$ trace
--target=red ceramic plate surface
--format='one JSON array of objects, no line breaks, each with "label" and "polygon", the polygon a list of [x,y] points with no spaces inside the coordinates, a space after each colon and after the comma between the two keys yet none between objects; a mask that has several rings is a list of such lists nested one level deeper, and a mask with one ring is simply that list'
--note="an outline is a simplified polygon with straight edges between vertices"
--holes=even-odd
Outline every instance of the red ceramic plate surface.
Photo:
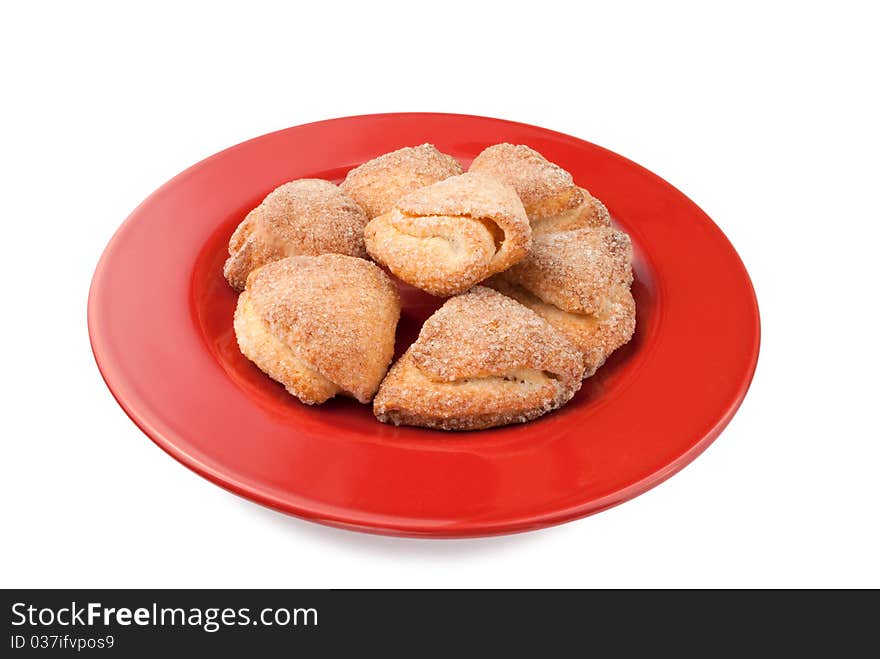
[{"label": "red ceramic plate surface", "polygon": [[[755,369],[759,345],[759,316],[751,282],[736,252],[717,226],[678,190],[633,162],[585,141],[537,127],[488,118],[445,114],[388,114],[337,119],[286,129],[230,148],[182,172],[142,203],[115,234],[98,264],[90,292],[88,318],[92,346],[102,375],[123,409],[154,442],[189,468],[231,491],[265,505],[318,522],[371,532],[449,537],[496,534],[534,529],[588,515],[622,502],[658,484],[695,458],[724,428],[742,401]],[[236,297],[220,274],[229,236],[248,211],[280,183],[300,177],[324,177],[338,182],[352,166],[402,146],[431,142],[467,165],[485,146],[503,141],[528,144],[573,173],[575,180],[606,203],[616,223],[631,235],[635,250],[636,334],[563,409],[528,424],[470,433],[451,433],[385,425],[374,420],[370,408],[342,398],[317,407],[303,406],[244,359],[236,345],[231,324]],[[439,301],[402,286],[404,309],[398,336],[398,353],[408,345]]]}]

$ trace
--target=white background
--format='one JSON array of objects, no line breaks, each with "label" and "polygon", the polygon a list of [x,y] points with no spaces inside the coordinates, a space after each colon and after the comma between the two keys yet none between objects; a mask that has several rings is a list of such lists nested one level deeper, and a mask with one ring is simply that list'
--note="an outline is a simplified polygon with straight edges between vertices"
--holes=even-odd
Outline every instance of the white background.
[{"label": "white background", "polygon": [[[702,4],[510,2],[493,6],[473,1],[420,4],[241,3],[242,7],[150,3],[137,10],[124,3],[5,3],[0,11],[2,264],[5,287],[2,325],[2,419],[0,585],[10,587],[87,586],[101,587],[622,586],[880,586],[877,302],[878,174],[878,23],[864,4],[738,3],[725,12]],[[599,515],[537,533],[466,541],[407,540],[363,535],[317,526],[261,508],[211,485],[169,458],[134,427],[107,392],[90,353],[86,325],[86,293],[98,256],[120,222],[150,192],[181,169],[229,145],[283,127],[336,116],[404,110],[445,111],[496,116],[554,128],[608,147],[650,168],[692,197],[729,235],[753,277],[763,317],[762,353],[753,386],[737,416],[715,444],[683,472],[643,496]]]}]

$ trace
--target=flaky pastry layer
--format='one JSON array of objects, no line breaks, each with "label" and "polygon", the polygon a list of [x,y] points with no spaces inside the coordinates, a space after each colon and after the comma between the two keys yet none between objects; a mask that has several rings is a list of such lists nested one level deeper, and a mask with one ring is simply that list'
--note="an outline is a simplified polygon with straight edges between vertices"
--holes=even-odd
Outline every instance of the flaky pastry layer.
[{"label": "flaky pastry layer", "polygon": [[462,173],[461,165],[452,157],[442,153],[431,144],[425,144],[414,147],[407,147],[382,155],[351,170],[339,186],[363,208],[370,220],[389,211],[399,199],[410,192]]},{"label": "flaky pastry layer", "polygon": [[304,403],[312,405],[322,403],[335,395],[340,391],[339,387],[311,367],[297,355],[295,351],[273,334],[251,303],[249,293],[245,291],[240,294],[234,317],[234,329],[240,351],[261,370],[275,380],[285,386],[288,392]]},{"label": "flaky pastry layer", "polygon": [[571,230],[586,227],[610,225],[610,217],[605,206],[585,189],[577,186],[570,173],[526,145],[517,145],[502,143],[485,148],[472,162],[469,171],[491,176],[513,187],[522,201],[535,233]]},{"label": "flaky pastry layer", "polygon": [[543,300],[569,312],[591,314],[598,312],[612,289],[620,286],[628,288],[632,282],[632,248],[630,238],[624,233],[608,226],[553,233],[547,233],[534,236],[531,250],[527,257],[502,274],[503,278],[528,290]]},{"label": "flaky pastry layer", "polygon": [[630,341],[635,331],[636,319],[635,303],[629,288],[620,285],[608,293],[600,309],[595,314],[586,314],[567,312],[552,304],[543,300],[527,290],[499,277],[494,277],[487,283],[500,292],[516,300],[533,311],[566,336],[583,356],[584,378],[591,377],[605,362],[613,352]]},{"label": "flaky pastry layer", "polygon": [[462,174],[416,191],[399,200],[390,212],[373,219],[365,228],[364,239],[369,254],[406,282],[432,294],[446,296],[460,293],[497,272],[504,270],[524,257],[531,244],[531,230],[521,203],[511,188],[491,178],[473,174]]},{"label": "flaky pastry layer", "polygon": [[530,220],[533,235],[574,230],[582,228],[599,227],[611,227],[611,220],[609,212],[602,202],[591,195],[586,189],[580,188],[583,198],[582,202],[574,208],[566,210],[558,214]]},{"label": "flaky pastry layer", "polygon": [[478,286],[467,293],[450,299],[426,321],[417,340],[389,371],[374,401],[374,412],[379,420],[390,423],[460,430],[471,430],[527,421],[565,404],[579,390],[583,369],[581,355],[567,339],[536,314],[514,300],[488,288]]},{"label": "flaky pastry layer", "polygon": [[259,206],[252,210],[234,232],[229,243],[229,257],[224,266],[224,276],[235,289],[243,290],[249,273],[262,265],[293,255],[317,255],[325,253],[337,253],[360,257],[366,256],[363,240],[363,229],[368,220],[363,210],[333,183],[319,179],[299,179],[281,185],[270,193]]},{"label": "flaky pastry layer", "polygon": [[396,327],[400,313],[400,302],[396,288],[387,275],[374,264],[362,259],[336,254],[317,256],[296,256],[273,262],[255,271],[249,276],[245,292],[240,296],[235,325],[236,335],[243,354],[305,403],[320,403],[336,393],[349,395],[364,403],[371,400],[386,372],[393,355]]}]

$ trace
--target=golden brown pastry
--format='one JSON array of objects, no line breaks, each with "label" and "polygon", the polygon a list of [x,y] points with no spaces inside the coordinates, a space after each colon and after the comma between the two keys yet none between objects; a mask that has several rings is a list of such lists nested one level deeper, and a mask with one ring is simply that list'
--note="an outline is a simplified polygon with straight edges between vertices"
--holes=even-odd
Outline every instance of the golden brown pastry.
[{"label": "golden brown pastry", "polygon": [[488,147],[475,158],[469,170],[491,176],[513,187],[522,201],[531,223],[534,233],[561,231],[591,226],[610,226],[610,216],[604,205],[587,191],[575,184],[570,173],[545,158],[538,152],[526,146],[503,143]]},{"label": "golden brown pastry", "polygon": [[365,404],[371,400],[384,376],[393,355],[396,327],[400,313],[400,303],[396,287],[381,269],[366,260],[338,254],[326,254],[319,256],[295,256],[273,262],[250,273],[245,291],[240,295],[234,318],[234,329],[241,352],[272,378],[283,384],[288,391],[306,404],[319,404],[339,393],[352,397]]},{"label": "golden brown pastry", "polygon": [[376,260],[385,265],[400,279],[433,295],[446,296],[461,293],[495,273],[504,270],[523,258],[529,249],[531,238],[529,223],[521,202],[512,188],[484,175],[468,173],[450,178],[413,192],[399,200],[390,212],[375,218],[366,226],[364,237],[368,252]]},{"label": "golden brown pastry", "polygon": [[367,222],[366,216],[360,207],[334,184],[320,179],[300,179],[283,184],[268,195],[263,202],[249,213],[233,234],[229,243],[229,257],[224,266],[224,275],[235,290],[243,289],[249,273],[262,265],[293,255],[316,255],[326,253],[337,253],[362,257],[366,256],[363,243],[363,229]]},{"label": "golden brown pastry", "polygon": [[382,155],[351,170],[339,186],[365,210],[369,219],[390,211],[396,201],[410,192],[462,173],[462,168],[454,158],[439,151],[431,144],[426,143],[416,147],[407,147]]},{"label": "golden brown pastry", "polygon": [[580,387],[583,368],[580,353],[563,336],[537,315],[517,302],[486,287],[478,286],[467,293],[450,299],[426,321],[417,340],[389,371],[374,401],[374,413],[380,421],[397,425],[411,425],[451,430],[472,430],[528,421],[557,408],[569,401]]},{"label": "golden brown pastry", "polygon": [[514,267],[490,280],[489,285],[527,306],[564,334],[584,355],[585,378],[593,375],[612,352],[629,341],[635,330],[635,304],[630,291],[632,280],[632,253],[631,242],[626,234],[609,227],[601,227],[536,235],[529,256]]}]

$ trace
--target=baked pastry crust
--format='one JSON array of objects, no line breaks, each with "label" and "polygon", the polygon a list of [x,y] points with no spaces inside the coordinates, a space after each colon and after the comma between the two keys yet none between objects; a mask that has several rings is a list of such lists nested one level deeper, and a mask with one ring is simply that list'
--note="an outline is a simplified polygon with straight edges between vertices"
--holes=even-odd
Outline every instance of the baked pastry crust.
[{"label": "baked pastry crust", "polygon": [[390,211],[395,202],[410,192],[462,173],[461,165],[451,156],[441,153],[434,145],[426,143],[415,147],[407,147],[382,155],[351,170],[339,186],[364,209],[369,219]]},{"label": "baked pastry crust", "polygon": [[224,267],[224,276],[237,291],[243,289],[249,273],[262,265],[293,255],[317,255],[325,253],[338,253],[360,257],[366,256],[363,240],[363,229],[368,221],[364,211],[335,184],[321,179],[299,179],[281,185],[273,191],[254,209],[249,213],[233,234],[229,243],[229,256]]},{"label": "baked pastry crust", "polygon": [[610,216],[605,206],[585,189],[576,186],[570,173],[548,160],[544,156],[527,146],[504,143],[488,147],[475,158],[468,171],[491,176],[514,188],[522,201],[535,233],[562,231],[591,226],[610,226]]},{"label": "baked pastry crust", "polygon": [[491,279],[489,285],[531,309],[564,334],[583,353],[585,377],[592,376],[612,352],[629,341],[635,331],[635,304],[630,291],[632,280],[632,249],[629,236],[612,228],[602,227],[534,236],[532,251],[528,257],[509,270]]},{"label": "baked pastry crust", "polygon": [[397,425],[411,425],[451,430],[473,430],[528,421],[566,404],[580,388],[583,368],[580,354],[565,337],[537,315],[516,301],[486,287],[478,286],[467,293],[450,299],[426,321],[417,340],[391,368],[374,401],[374,413],[380,421]]},{"label": "baked pastry crust", "polygon": [[602,308],[594,314],[583,314],[567,312],[545,301],[523,288],[499,278],[494,278],[488,283],[495,289],[519,302],[533,311],[562,333],[576,346],[583,356],[584,378],[591,377],[605,362],[612,353],[631,339],[635,329],[635,303],[629,288],[618,287],[609,293]]},{"label": "baked pastry crust", "polygon": [[374,259],[385,265],[400,279],[433,295],[446,296],[461,293],[495,273],[505,270],[524,257],[530,248],[531,230],[522,204],[512,188],[484,175],[468,173],[449,178],[411,193],[398,201],[390,212],[373,219],[365,228],[364,237],[367,250]]},{"label": "baked pastry crust", "polygon": [[241,352],[272,378],[282,383],[289,392],[307,404],[320,404],[338,393],[353,397],[362,403],[369,402],[379,387],[393,356],[396,326],[400,315],[400,302],[396,287],[385,273],[373,263],[358,258],[335,254],[316,256],[294,256],[273,262],[251,273],[245,290],[239,297],[234,319],[234,329]]}]

